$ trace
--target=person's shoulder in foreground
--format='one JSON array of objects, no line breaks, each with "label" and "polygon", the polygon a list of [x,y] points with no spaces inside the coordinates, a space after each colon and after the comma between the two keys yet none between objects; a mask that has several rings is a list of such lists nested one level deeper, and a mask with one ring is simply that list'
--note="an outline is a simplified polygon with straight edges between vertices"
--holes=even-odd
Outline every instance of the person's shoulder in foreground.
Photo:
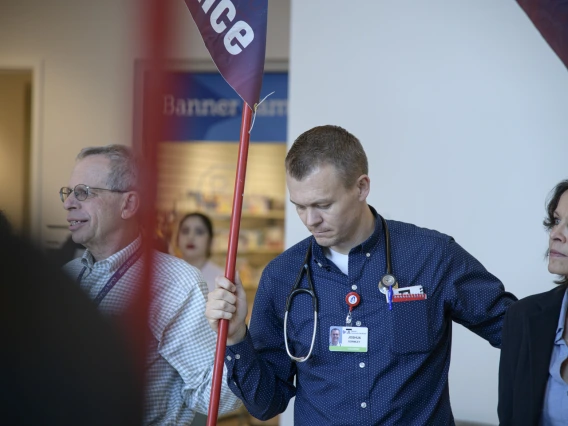
[{"label": "person's shoulder in foreground", "polygon": [[16,425],[42,424],[57,425],[141,425],[141,382],[135,376],[130,359],[114,328],[101,316],[86,295],[41,253],[27,242],[9,233],[5,227],[0,232],[0,332],[4,345],[0,355],[0,375],[2,379],[0,394],[0,413],[3,424]]},{"label": "person's shoulder in foreground", "polygon": [[563,293],[567,290],[565,286],[557,286],[547,291],[527,296],[517,301],[510,306],[507,312],[507,317],[513,317],[519,315],[523,315],[523,316],[542,309],[543,304],[547,304],[552,299],[559,296],[559,293]]}]

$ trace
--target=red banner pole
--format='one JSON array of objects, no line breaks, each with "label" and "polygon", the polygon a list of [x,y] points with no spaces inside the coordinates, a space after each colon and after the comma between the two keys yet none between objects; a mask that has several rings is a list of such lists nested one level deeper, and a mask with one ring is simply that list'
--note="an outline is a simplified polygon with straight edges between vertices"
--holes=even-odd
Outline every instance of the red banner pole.
[{"label": "red banner pole", "polygon": [[[243,101],[243,110],[241,124],[238,158],[234,190],[228,247],[228,251],[225,268],[225,277],[233,283],[235,280],[235,273],[236,259],[245,183],[247,161],[250,135],[249,132],[251,126],[252,116],[252,109]],[[207,422],[207,426],[215,426],[217,422],[220,394],[223,377],[223,370],[229,321],[224,319],[219,321],[218,334],[210,399]]]},{"label": "red banner pole", "polygon": [[[148,115],[148,120],[144,121],[141,117],[136,117],[135,125],[144,128],[139,137],[133,141],[133,149],[140,158],[141,162],[140,178],[140,189],[143,193],[140,209],[140,224],[143,230],[142,234],[143,260],[143,274],[138,292],[135,296],[132,304],[128,326],[129,337],[134,340],[135,359],[141,380],[144,386],[140,386],[141,399],[145,396],[143,391],[146,384],[146,364],[150,329],[148,325],[149,309],[151,302],[151,291],[154,269],[153,240],[152,235],[155,229],[156,220],[155,207],[157,192],[157,168],[156,159],[157,147],[162,129],[163,121],[158,107],[154,107],[153,113]],[[144,0],[139,2],[145,13],[141,28],[143,36],[141,40],[144,51],[144,55],[148,57],[149,66],[152,83],[149,88],[149,94],[145,100],[151,105],[159,105],[162,81],[161,71],[168,32],[167,11],[168,6],[159,0]]]}]

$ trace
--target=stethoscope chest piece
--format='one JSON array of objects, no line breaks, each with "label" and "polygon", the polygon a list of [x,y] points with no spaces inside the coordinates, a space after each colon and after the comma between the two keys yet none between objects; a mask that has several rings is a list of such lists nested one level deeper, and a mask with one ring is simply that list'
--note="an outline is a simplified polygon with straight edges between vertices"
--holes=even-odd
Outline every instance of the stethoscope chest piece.
[{"label": "stethoscope chest piece", "polygon": [[393,289],[397,289],[399,287],[396,279],[394,275],[390,274],[385,274],[381,279],[378,286],[381,293],[386,294],[387,294],[389,288],[392,287]]}]

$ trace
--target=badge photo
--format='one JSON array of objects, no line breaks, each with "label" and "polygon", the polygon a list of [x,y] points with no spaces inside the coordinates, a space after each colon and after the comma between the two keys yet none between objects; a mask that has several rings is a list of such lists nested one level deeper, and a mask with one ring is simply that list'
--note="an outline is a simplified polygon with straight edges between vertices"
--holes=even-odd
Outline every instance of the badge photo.
[{"label": "badge photo", "polygon": [[331,326],[330,329],[329,350],[337,352],[367,352],[368,342],[368,328],[366,327]]}]

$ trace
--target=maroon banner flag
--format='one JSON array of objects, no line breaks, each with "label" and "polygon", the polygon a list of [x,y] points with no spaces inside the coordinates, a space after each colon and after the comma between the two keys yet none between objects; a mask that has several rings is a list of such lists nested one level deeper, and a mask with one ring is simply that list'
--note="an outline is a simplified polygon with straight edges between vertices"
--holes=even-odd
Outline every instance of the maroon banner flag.
[{"label": "maroon banner flag", "polygon": [[265,61],[267,17],[268,0],[184,0],[190,11],[208,50],[215,64],[224,78],[246,103],[254,110],[254,106],[259,100]]},{"label": "maroon banner flag", "polygon": [[553,50],[559,57],[566,67],[568,67],[568,0],[516,0]]}]

